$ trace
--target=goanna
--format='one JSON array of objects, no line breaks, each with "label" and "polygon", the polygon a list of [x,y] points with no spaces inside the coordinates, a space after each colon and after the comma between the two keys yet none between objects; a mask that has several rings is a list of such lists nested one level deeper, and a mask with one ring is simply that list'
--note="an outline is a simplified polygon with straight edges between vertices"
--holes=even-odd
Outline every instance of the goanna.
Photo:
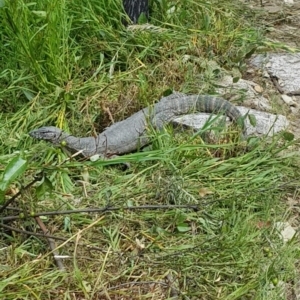
[{"label": "goanna", "polygon": [[152,125],[155,129],[160,130],[177,116],[187,114],[192,112],[221,113],[226,115],[234,122],[241,120],[240,124],[242,125],[243,134],[245,135],[245,128],[243,119],[238,109],[232,104],[226,100],[212,96],[206,95],[193,95],[174,94],[162,98],[158,103],[141,110],[124,120],[116,123],[109,127],[96,137],[76,137],[69,134],[56,127],[50,126],[42,127],[34,130],[29,133],[30,136],[39,140],[45,140],[55,145],[62,145],[72,153],[81,152],[83,156],[90,157],[97,154],[102,157],[108,157],[132,152],[150,143],[150,139],[147,136],[147,128]]}]

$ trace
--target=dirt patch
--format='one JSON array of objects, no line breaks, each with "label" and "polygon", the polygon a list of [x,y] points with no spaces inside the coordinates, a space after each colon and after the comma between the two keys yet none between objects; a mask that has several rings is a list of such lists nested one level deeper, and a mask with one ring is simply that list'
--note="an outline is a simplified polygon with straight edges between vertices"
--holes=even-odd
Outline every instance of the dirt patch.
[{"label": "dirt patch", "polygon": [[[247,6],[259,13],[261,25],[266,29],[266,37],[272,41],[284,45],[282,48],[293,52],[299,52],[300,40],[300,1],[276,0],[270,0],[268,1],[247,1]],[[255,82],[264,87],[264,96],[269,99],[275,112],[285,115],[290,120],[292,125],[290,129],[292,130],[296,138],[300,137],[299,105],[300,101],[300,96],[298,95],[292,97],[296,104],[296,107],[291,107],[282,100],[280,93],[274,84],[270,79],[263,76],[263,71],[253,70],[250,67],[250,71],[246,74],[247,79]],[[285,203],[287,202],[290,209],[290,214],[291,214],[289,222],[295,228],[299,228],[299,221],[295,221],[299,219],[299,195],[292,194],[288,199],[282,199]],[[299,299],[298,279],[295,278],[295,282],[293,284],[284,286],[287,292],[286,296],[288,300]],[[276,53],[280,52],[277,48]]]},{"label": "dirt patch", "polygon": [[[266,32],[266,36],[270,41],[281,45],[281,50],[277,49],[273,52],[297,52],[300,44],[300,1],[286,0],[252,1],[246,1],[247,5],[258,14],[258,21]],[[288,103],[284,102],[281,96],[281,92],[271,78],[266,77],[266,72],[262,70],[258,70],[250,66],[244,77],[244,79],[250,80],[260,85],[263,89],[263,94],[268,100],[269,98],[273,111],[276,113],[285,115],[292,123],[290,130],[295,134],[296,138],[300,138],[300,125],[299,118],[300,114],[299,110],[300,96],[295,94],[292,98],[296,105],[289,105]]]},{"label": "dirt patch", "polygon": [[[300,1],[295,0],[291,3],[289,4],[282,0],[257,1],[247,1],[250,8],[255,10],[259,12],[261,18],[261,22],[267,30],[267,37],[274,41],[281,42],[291,47],[295,48],[299,47],[300,43]],[[291,1],[286,0],[286,2],[291,2]]]}]

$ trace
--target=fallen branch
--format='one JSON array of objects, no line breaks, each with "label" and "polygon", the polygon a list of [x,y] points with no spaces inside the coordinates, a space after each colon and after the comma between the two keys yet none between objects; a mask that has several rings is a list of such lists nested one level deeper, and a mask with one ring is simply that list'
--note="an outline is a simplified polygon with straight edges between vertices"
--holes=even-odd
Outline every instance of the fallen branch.
[{"label": "fallen branch", "polygon": [[[199,205],[143,205],[143,206],[121,207],[115,207],[95,208],[91,208],[72,210],[59,211],[45,212],[36,213],[32,215],[28,215],[28,217],[38,217],[43,216],[58,215],[62,215],[78,213],[91,213],[108,212],[122,210],[127,210],[131,211],[140,210],[155,210],[162,209],[162,210],[166,209],[170,210],[175,209],[183,209],[183,208],[187,209],[191,209],[195,211],[199,211],[200,209]],[[18,215],[19,216],[10,216],[4,217],[3,216],[2,221],[10,221],[18,219],[22,219],[23,218]]]},{"label": "fallen branch", "polygon": [[[59,240],[65,242],[75,243],[74,241],[70,241],[69,238],[65,238],[52,235],[48,234],[46,237],[44,233],[38,233],[30,231],[20,229],[7,225],[0,223],[0,227],[16,232],[33,236],[46,238],[50,238],[54,240]],[[94,250],[107,253],[105,252],[108,252],[99,247],[88,245],[81,243],[79,243],[80,246],[84,246],[91,250]]]},{"label": "fallen branch", "polygon": [[50,249],[51,249],[57,266],[61,271],[64,271],[65,269],[62,260],[59,256],[59,254],[57,250],[55,249],[57,248],[54,240],[49,236],[49,232],[46,227],[45,225],[40,218],[41,217],[35,217],[35,219],[37,223],[42,230],[44,234],[48,241]]}]

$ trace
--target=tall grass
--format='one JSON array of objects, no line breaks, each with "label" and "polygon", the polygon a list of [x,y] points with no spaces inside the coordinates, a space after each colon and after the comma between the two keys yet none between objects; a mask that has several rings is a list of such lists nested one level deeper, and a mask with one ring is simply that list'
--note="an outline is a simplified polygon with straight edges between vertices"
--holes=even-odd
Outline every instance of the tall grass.
[{"label": "tall grass", "polygon": [[187,0],[178,2],[154,1],[151,22],[158,30],[130,30],[123,26],[124,13],[121,2],[117,0],[105,1],[49,1],[39,0],[35,2],[18,0],[6,1],[0,12],[2,33],[0,43],[0,60],[2,64],[0,75],[0,108],[4,115],[2,128],[5,138],[0,137],[7,147],[2,150],[12,152],[11,145],[28,148],[31,144],[24,134],[33,128],[43,125],[56,125],[81,135],[100,131],[111,123],[111,118],[103,111],[103,107],[108,107],[116,121],[157,100],[167,91],[178,90],[185,92],[202,93],[214,90],[214,82],[220,75],[222,68],[243,67],[243,57],[261,43],[260,31],[245,24],[241,11],[232,10],[233,5],[226,2],[211,3]]}]

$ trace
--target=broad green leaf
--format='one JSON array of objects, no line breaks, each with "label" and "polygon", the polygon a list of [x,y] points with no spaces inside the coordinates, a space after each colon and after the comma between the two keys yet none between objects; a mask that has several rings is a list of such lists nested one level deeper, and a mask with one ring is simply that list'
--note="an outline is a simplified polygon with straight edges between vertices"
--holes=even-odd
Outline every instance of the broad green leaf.
[{"label": "broad green leaf", "polygon": [[27,161],[23,159],[20,157],[16,157],[10,161],[6,167],[2,176],[0,183],[0,191],[4,191],[8,188],[9,184],[13,182],[17,177],[23,174],[26,169],[27,165]]},{"label": "broad green leaf", "polygon": [[5,191],[0,190],[0,203],[3,203],[4,202],[5,192]]}]

